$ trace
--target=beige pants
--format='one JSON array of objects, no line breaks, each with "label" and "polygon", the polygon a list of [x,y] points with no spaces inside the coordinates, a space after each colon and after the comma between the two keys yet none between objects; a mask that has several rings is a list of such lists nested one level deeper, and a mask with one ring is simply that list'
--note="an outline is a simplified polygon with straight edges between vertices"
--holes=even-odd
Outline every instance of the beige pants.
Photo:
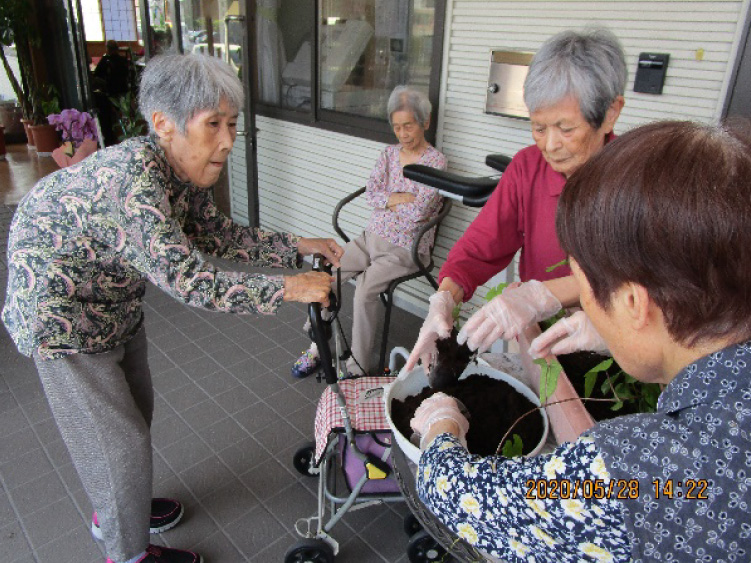
[{"label": "beige pants", "polygon": [[372,360],[380,318],[384,312],[378,295],[386,289],[392,280],[412,273],[418,270],[411,257],[411,251],[396,245],[372,233],[364,232],[361,236],[348,243],[344,248],[345,252],[341,261],[342,282],[358,275],[354,298],[352,340],[351,347],[353,356],[347,361],[347,368],[350,373],[357,374],[364,372],[370,374],[375,367]]}]

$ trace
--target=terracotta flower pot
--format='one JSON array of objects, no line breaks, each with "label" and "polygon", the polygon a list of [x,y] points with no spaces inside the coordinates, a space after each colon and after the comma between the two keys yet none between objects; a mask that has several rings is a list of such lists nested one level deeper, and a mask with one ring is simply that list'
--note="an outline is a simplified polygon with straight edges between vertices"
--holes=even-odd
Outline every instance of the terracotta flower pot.
[{"label": "terracotta flower pot", "polygon": [[31,129],[37,151],[39,157],[47,156],[51,156],[53,151],[60,145],[60,141],[58,133],[54,126],[47,124],[41,125],[31,125]]},{"label": "terracotta flower pot", "polygon": [[0,160],[6,159],[5,158],[6,151],[5,136],[5,130],[4,126],[0,125]]},{"label": "terracotta flower pot", "polygon": [[29,121],[23,118],[21,121],[23,125],[27,140],[27,147],[35,150],[35,145],[33,135],[33,133],[31,129],[31,125]]}]

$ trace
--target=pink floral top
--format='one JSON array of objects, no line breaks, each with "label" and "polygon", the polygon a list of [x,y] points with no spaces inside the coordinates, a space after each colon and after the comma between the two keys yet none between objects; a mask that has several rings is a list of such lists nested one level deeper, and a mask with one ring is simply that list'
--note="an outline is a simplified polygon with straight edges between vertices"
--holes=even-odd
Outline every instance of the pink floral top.
[{"label": "pink floral top", "polygon": [[[436,189],[407,179],[403,176],[402,169],[399,159],[400,145],[390,145],[382,152],[366,185],[366,202],[374,208],[366,230],[381,237],[398,246],[410,249],[420,227],[440,211],[443,199]],[[447,167],[445,155],[429,145],[417,163],[443,170]],[[397,192],[412,193],[417,197],[414,202],[397,206],[396,211],[389,210],[386,206],[390,195]],[[424,236],[419,247],[420,254],[429,254],[434,240],[435,228]]]}]

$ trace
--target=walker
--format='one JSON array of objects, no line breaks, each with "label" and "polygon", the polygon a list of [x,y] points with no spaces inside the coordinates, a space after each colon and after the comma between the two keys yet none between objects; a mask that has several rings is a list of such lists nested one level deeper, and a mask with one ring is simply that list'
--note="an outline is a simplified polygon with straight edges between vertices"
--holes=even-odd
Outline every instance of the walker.
[{"label": "walker", "polygon": [[[339,550],[339,544],[329,533],[347,512],[385,503],[405,502],[399,484],[394,477],[391,455],[392,437],[385,413],[383,398],[384,386],[395,379],[387,375],[354,377],[340,380],[338,376],[349,353],[338,317],[339,305],[333,291],[330,296],[329,320],[323,321],[320,303],[309,304],[312,337],[317,345],[327,387],[318,403],[315,421],[315,441],[304,445],[294,454],[293,465],[303,476],[318,476],[318,506],[315,515],[297,520],[295,530],[303,538],[288,549],[285,555],[285,563],[332,563]],[[408,554],[410,562],[439,561],[445,552],[435,540],[426,534],[417,542],[409,542]],[[411,514],[405,518],[405,532],[410,536],[422,529]],[[315,256],[313,270],[332,270],[324,266],[322,257]],[[336,354],[333,358],[328,342],[334,333]],[[337,295],[341,295],[341,279],[337,271]]]}]

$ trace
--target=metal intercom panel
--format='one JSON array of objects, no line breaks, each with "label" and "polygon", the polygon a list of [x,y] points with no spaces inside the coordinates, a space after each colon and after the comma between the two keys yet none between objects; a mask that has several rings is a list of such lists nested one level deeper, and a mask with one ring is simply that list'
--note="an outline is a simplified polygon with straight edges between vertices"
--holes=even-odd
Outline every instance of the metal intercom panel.
[{"label": "metal intercom panel", "polygon": [[523,88],[530,63],[533,57],[534,53],[523,51],[497,50],[491,52],[489,77],[485,113],[529,120],[529,114],[523,99]]}]

